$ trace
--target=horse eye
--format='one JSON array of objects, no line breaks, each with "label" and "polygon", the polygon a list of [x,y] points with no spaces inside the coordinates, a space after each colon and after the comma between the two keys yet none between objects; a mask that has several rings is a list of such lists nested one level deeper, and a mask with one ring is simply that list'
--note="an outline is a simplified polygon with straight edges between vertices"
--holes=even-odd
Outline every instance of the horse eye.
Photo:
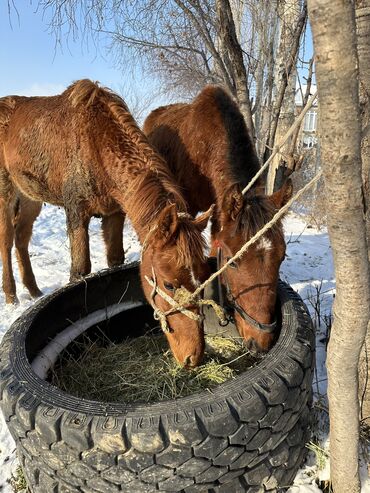
[{"label": "horse eye", "polygon": [[165,281],[164,283],[164,287],[169,291],[174,291],[175,289],[174,285]]},{"label": "horse eye", "polygon": [[[231,262],[229,265],[229,267],[234,268],[232,269],[237,269],[238,266],[236,262]],[[227,257],[226,260],[229,261],[231,257]]]}]

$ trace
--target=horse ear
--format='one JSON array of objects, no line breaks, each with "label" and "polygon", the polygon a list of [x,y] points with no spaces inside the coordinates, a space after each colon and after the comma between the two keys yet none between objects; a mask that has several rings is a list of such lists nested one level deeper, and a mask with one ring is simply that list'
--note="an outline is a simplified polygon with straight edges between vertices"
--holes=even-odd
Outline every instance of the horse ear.
[{"label": "horse ear", "polygon": [[177,229],[178,225],[178,221],[177,210],[176,204],[170,204],[163,209],[159,216],[158,221],[158,232],[163,238],[167,240],[171,238],[175,233]]},{"label": "horse ear", "polygon": [[275,192],[269,197],[272,201],[277,209],[279,209],[285,205],[291,197],[293,192],[293,186],[292,181],[289,177],[285,182],[279,190]]},{"label": "horse ear", "polygon": [[222,206],[222,210],[225,215],[234,221],[242,209],[244,200],[242,192],[239,184],[233,184],[225,193],[223,199]]},{"label": "horse ear", "polygon": [[209,219],[212,215],[215,207],[215,204],[212,204],[208,210],[202,214],[197,217],[194,221],[197,226],[199,227],[200,231],[203,231],[207,225]]}]

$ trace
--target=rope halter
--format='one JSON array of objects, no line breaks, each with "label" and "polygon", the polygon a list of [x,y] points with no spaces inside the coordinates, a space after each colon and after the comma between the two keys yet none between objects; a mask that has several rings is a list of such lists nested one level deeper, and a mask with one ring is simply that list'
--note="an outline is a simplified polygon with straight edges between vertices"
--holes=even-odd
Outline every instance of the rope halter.
[{"label": "rope halter", "polygon": [[[170,333],[171,331],[167,321],[167,317],[172,314],[180,312],[189,318],[200,323],[204,318],[202,308],[204,305],[212,306],[221,323],[225,323],[225,315],[223,309],[214,301],[200,298],[198,294],[192,293],[183,286],[175,290],[173,298],[170,296],[158,286],[157,279],[155,274],[154,267],[152,267],[152,279],[145,275],[146,280],[152,288],[151,297],[151,305],[154,311],[154,318],[159,321],[163,332]],[[157,293],[173,307],[168,310],[163,312],[155,303],[154,298]],[[188,309],[189,306],[199,307],[201,314],[201,316]]]}]

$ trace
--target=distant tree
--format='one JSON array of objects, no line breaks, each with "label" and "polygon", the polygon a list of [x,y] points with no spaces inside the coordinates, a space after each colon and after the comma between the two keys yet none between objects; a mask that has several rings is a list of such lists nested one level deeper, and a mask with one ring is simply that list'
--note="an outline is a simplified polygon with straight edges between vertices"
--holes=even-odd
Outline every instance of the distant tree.
[{"label": "distant tree", "polygon": [[298,18],[290,33],[292,42],[285,50],[286,57],[284,67],[276,72],[275,63],[277,52],[277,28],[279,21],[279,12],[284,12],[281,6],[293,0],[136,0],[130,3],[119,0],[96,0],[88,3],[81,0],[39,0],[39,5],[52,15],[52,28],[60,40],[67,25],[71,36],[81,33],[92,36],[107,35],[110,42],[110,49],[122,67],[126,67],[130,62],[136,65],[140,63],[145,71],[158,79],[164,92],[187,98],[192,97],[207,83],[222,84],[236,98],[252,135],[256,137],[258,152],[263,155],[266,143],[272,145],[275,138],[275,130],[269,131],[270,127],[279,116],[287,85],[287,81],[296,61],[296,56],[305,24],[305,1],[294,0]]},{"label": "distant tree", "polygon": [[324,176],[328,227],[334,260],[336,279],[336,296],[334,304],[334,321],[329,342],[327,363],[328,371],[328,388],[330,423],[330,459],[332,484],[335,493],[356,493],[360,492],[359,467],[359,425],[358,368],[360,353],[365,337],[370,317],[370,279],[364,211],[364,198],[362,184],[361,153],[361,132],[359,102],[359,81],[356,32],[354,3],[341,0],[308,0],[309,15],[312,28],[316,60],[316,74],[319,98],[321,151]]},{"label": "distant tree", "polygon": [[[277,53],[276,69],[274,95],[270,129],[264,155],[264,161],[271,155],[272,149],[275,143],[279,143],[282,138],[288,130],[293,124],[296,116],[295,99],[297,78],[296,73],[297,59],[301,37],[305,27],[307,16],[307,7],[305,1],[302,6],[300,0],[283,0],[278,5],[279,9],[278,12],[280,29]],[[272,193],[277,169],[282,163],[283,159],[281,154],[277,154],[274,159],[269,169],[267,188],[268,193]],[[289,143],[285,148],[289,148]]]}]

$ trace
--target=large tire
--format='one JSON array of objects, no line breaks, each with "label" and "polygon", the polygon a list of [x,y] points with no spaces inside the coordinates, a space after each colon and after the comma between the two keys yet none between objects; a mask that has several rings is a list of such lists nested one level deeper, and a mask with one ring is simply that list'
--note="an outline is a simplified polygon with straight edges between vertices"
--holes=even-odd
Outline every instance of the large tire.
[{"label": "large tire", "polygon": [[279,283],[279,298],[282,322],[280,336],[274,347],[258,365],[249,369],[235,379],[217,386],[212,393],[204,392],[176,400],[147,404],[132,403],[126,405],[83,400],[67,394],[38,377],[29,363],[46,343],[71,322],[93,311],[117,302],[127,285],[126,299],[143,299],[136,264],[91,276],[81,283],[70,285],[39,301],[14,323],[4,338],[0,350],[0,389],[1,407],[10,431],[17,444],[17,451],[31,491],[35,493],[106,493],[110,492],[145,493],[155,492],[210,493],[268,492],[281,491],[290,484],[305,455],[305,444],[309,436],[311,389],[314,360],[314,332],[306,307],[297,294],[287,284]]}]

